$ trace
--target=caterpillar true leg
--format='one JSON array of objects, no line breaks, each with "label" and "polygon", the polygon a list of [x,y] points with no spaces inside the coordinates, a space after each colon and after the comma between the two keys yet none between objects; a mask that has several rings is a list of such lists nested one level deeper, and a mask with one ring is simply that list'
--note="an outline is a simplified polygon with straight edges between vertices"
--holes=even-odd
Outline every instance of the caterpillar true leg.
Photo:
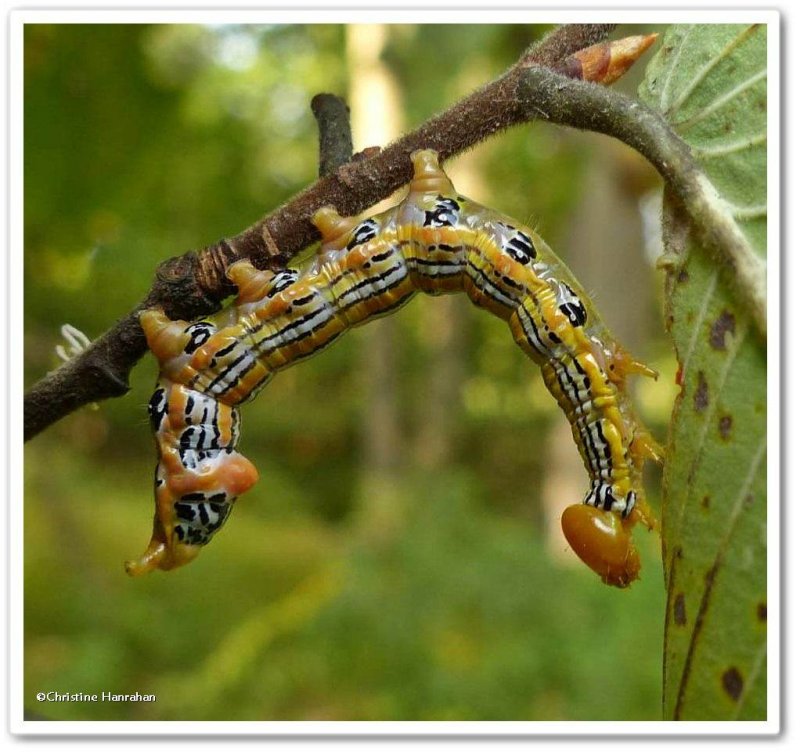
[{"label": "caterpillar true leg", "polygon": [[219,314],[193,323],[171,321],[160,311],[144,312],[141,319],[150,346],[161,364],[161,376],[149,408],[160,457],[156,475],[156,515],[152,540],[142,559],[127,566],[132,574],[172,568],[189,561],[224,522],[236,497],[257,481],[257,471],[236,449],[239,425],[238,405],[254,396],[277,371],[321,351],[349,328],[394,311],[419,291],[432,295],[464,291],[473,303],[507,321],[516,342],[541,368],[545,383],[568,418],[591,483],[582,503],[566,509],[562,521],[564,532],[575,552],[608,583],[625,586],[638,575],[639,559],[629,535],[635,521],[654,526],[643,500],[641,473],[645,458],[658,459],[661,449],[637,421],[624,387],[627,374],[656,374],[626,353],[611,337],[579,283],[535,231],[459,195],[430,149],[412,154],[414,173],[406,199],[390,210],[364,220],[342,217],[331,207],[320,209],[313,218],[324,240],[318,255],[306,269],[270,273],[239,261],[228,272],[240,292],[235,305]]}]

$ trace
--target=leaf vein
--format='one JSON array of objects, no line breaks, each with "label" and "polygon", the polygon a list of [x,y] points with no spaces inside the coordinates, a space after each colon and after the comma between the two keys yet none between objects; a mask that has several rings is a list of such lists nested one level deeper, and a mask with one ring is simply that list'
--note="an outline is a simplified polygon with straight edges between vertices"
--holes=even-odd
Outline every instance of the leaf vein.
[{"label": "leaf vein", "polygon": [[740,348],[744,341],[749,328],[746,326],[731,346],[728,356],[721,369],[719,384],[712,401],[705,409],[706,413],[704,422],[696,438],[697,452],[687,474],[687,483],[683,486],[684,490],[675,519],[674,532],[682,532],[687,504],[694,490],[694,479],[696,470],[704,459],[706,447],[705,440],[708,434],[714,412],[721,396],[731,367]]},{"label": "leaf vein", "polygon": [[709,280],[708,286],[703,296],[699,311],[696,316],[696,320],[683,361],[682,369],[684,375],[688,374],[689,366],[695,350],[700,330],[705,320],[710,304],[711,299],[716,289],[719,273],[716,266]]},{"label": "leaf vein", "polygon": [[676,132],[684,132],[703,120],[750,88],[767,77],[767,67],[763,69],[724,94],[685,120],[673,122],[673,127]]},{"label": "leaf vein", "polygon": [[661,93],[660,104],[660,109],[662,113],[666,113],[668,109],[669,89],[673,75],[678,65],[683,47],[686,41],[696,27],[692,26],[686,32],[679,44],[672,59],[672,65],[665,75]]},{"label": "leaf vein", "polygon": [[678,691],[674,713],[674,719],[680,719],[686,689],[690,676],[695,651],[699,642],[700,632],[710,605],[711,597],[714,587],[717,583],[716,574],[722,564],[733,532],[741,514],[746,496],[753,483],[757,471],[766,450],[767,438],[765,432],[754,455],[728,520],[728,526],[723,536],[713,564],[706,579],[706,584],[695,620],[685,660]]},{"label": "leaf vein", "polygon": [[766,131],[755,136],[715,146],[698,146],[692,148],[692,152],[696,159],[703,160],[708,160],[733,154],[737,152],[746,150],[760,145],[766,143],[767,139]]},{"label": "leaf vein", "polygon": [[694,78],[673,102],[666,114],[668,117],[674,114],[686,101],[713,69],[723,60],[740,44],[749,37],[758,25],[749,25],[735,37],[716,55],[710,59],[706,65],[700,68]]},{"label": "leaf vein", "polygon": [[729,209],[734,218],[742,220],[752,219],[765,216],[767,215],[767,204],[760,205],[740,206],[729,204]]},{"label": "leaf vein", "polygon": [[747,698],[757,678],[760,676],[761,670],[764,666],[764,660],[766,656],[767,648],[767,638],[766,636],[754,656],[754,660],[752,664],[745,683],[731,719],[738,719],[743,705]]}]

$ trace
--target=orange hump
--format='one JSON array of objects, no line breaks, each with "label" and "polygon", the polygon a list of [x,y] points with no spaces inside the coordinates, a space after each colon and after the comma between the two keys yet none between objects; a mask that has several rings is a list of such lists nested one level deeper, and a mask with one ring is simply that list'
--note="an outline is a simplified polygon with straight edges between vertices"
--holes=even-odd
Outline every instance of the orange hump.
[{"label": "orange hump", "polygon": [[431,193],[456,194],[454,186],[445,172],[441,169],[438,153],[430,148],[413,151],[410,156],[415,171],[409,187],[409,193]]}]

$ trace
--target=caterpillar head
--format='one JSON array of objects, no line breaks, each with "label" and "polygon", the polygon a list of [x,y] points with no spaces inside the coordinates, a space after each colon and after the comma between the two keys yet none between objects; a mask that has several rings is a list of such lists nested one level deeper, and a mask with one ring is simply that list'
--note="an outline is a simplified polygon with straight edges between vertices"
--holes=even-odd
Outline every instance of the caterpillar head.
[{"label": "caterpillar head", "polygon": [[252,463],[238,452],[225,450],[202,459],[195,470],[188,470],[178,458],[178,452],[170,449],[163,452],[156,473],[156,509],[152,536],[146,551],[139,559],[126,562],[125,567],[129,575],[136,576],[155,570],[172,570],[193,560],[225,522],[237,497],[251,487],[258,480],[258,473]]},{"label": "caterpillar head", "polygon": [[631,528],[639,517],[631,515],[624,520],[618,513],[604,510],[582,502],[568,507],[562,515],[561,522],[563,532],[571,548],[581,560],[600,576],[604,583],[623,588],[638,578],[640,567],[640,557],[631,537]]}]

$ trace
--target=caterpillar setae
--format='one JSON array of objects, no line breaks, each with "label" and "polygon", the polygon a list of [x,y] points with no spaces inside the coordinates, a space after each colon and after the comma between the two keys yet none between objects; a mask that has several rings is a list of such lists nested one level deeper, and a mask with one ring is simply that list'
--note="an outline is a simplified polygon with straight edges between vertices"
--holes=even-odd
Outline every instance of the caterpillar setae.
[{"label": "caterpillar setae", "polygon": [[312,220],[322,234],[322,247],[306,270],[260,271],[244,260],[231,265],[227,274],[239,291],[234,306],[196,322],[172,321],[159,309],[144,310],[140,319],[150,348],[160,362],[160,375],[148,409],[158,451],[155,485],[156,510],[152,538],[142,558],[125,564],[130,575],[172,569],[192,560],[226,520],[237,497],[258,481],[257,469],[235,449],[239,438],[239,405],[255,396],[276,372],[318,352],[350,328],[397,309],[419,291],[433,295],[464,291],[473,303],[508,321],[515,342],[541,368],[545,383],[568,418],[591,483],[583,501],[565,509],[561,524],[571,548],[607,583],[624,586],[637,577],[641,565],[629,531],[637,520],[653,526],[643,498],[642,469],[645,459],[660,459],[658,446],[638,422],[625,389],[626,374],[656,374],[632,358],[613,340],[578,281],[535,232],[458,194],[430,149],[412,153],[414,173],[407,196],[398,206],[368,219],[343,218],[328,206],[317,211]]}]

